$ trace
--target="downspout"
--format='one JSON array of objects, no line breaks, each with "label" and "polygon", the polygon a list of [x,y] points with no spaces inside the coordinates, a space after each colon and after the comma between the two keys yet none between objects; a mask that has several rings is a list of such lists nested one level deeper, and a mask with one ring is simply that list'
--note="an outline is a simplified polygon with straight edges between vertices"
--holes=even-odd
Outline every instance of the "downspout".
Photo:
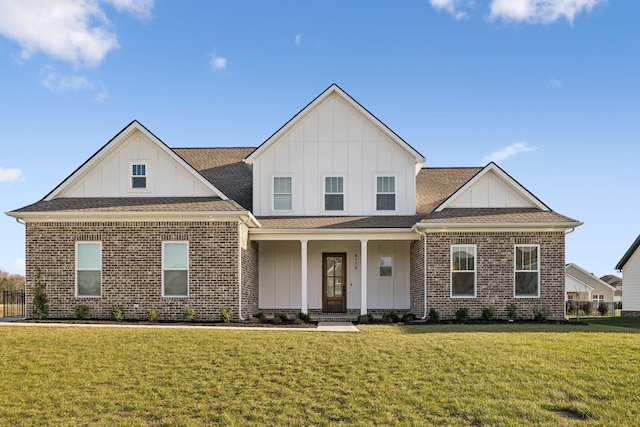
[{"label": "downspout", "polygon": [[19,217],[15,217],[16,222],[17,222],[22,225],[25,225],[26,223],[23,219]]},{"label": "downspout", "polygon": [[242,234],[242,226],[246,226],[250,219],[248,216],[247,219],[243,221],[238,221],[238,285],[239,291],[238,295],[239,321],[245,321],[242,315]]},{"label": "downspout", "polygon": [[422,320],[427,320],[427,245],[426,232],[422,231],[419,231],[417,227],[416,227],[415,231],[423,237],[423,267],[424,279],[423,277],[424,283],[424,311],[423,315]]}]

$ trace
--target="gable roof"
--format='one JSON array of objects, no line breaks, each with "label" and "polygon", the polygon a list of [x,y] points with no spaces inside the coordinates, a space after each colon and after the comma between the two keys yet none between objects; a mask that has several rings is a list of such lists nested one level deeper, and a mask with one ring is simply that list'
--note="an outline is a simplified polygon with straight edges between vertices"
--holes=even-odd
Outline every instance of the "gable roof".
[{"label": "gable roof", "polygon": [[623,284],[623,280],[619,277],[614,275],[607,275],[600,277],[600,279],[607,283],[608,283],[615,288],[619,290],[622,289]]},{"label": "gable roof", "polygon": [[98,163],[135,131],[139,131],[160,148],[164,152],[193,175],[199,181],[212,191],[212,193],[223,200],[227,200],[228,197],[179,156],[161,140],[140,123],[136,120],[133,120],[86,161],[42,199],[45,201],[50,201],[54,199],[70,186],[85,173]]},{"label": "gable roof", "polygon": [[631,257],[633,255],[640,245],[640,235],[639,235],[617,264],[615,268],[616,270],[621,271],[623,270],[624,266]]},{"label": "gable roof", "polygon": [[595,284],[605,288],[614,293],[616,289],[608,283],[602,280],[596,276],[592,273],[588,272],[579,266],[572,263],[566,265],[565,270],[566,274],[585,284],[593,290]]},{"label": "gable roof", "polygon": [[527,200],[539,209],[545,211],[550,211],[550,208],[546,205],[514,179],[496,164],[494,162],[490,162],[473,177],[451,195],[434,210],[439,213],[453,203],[458,197],[484,176],[490,173],[494,173]]},{"label": "gable roof", "polygon": [[276,141],[290,130],[310,112],[319,105],[326,99],[333,94],[337,95],[349,105],[369,120],[388,137],[413,157],[417,163],[424,163],[425,157],[416,150],[375,116],[348,94],[336,84],[334,83],[314,99],[274,133],[248,156],[245,160],[246,163],[253,164],[256,159]]}]

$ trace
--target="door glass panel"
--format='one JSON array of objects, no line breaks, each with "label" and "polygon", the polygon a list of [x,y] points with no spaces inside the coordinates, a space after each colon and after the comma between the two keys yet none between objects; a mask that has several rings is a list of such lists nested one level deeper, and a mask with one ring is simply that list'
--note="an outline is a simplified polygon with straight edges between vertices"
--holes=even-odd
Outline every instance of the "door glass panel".
[{"label": "door glass panel", "polygon": [[334,281],[333,277],[327,276],[327,283],[326,287],[327,297],[334,297],[335,293],[334,292]]}]

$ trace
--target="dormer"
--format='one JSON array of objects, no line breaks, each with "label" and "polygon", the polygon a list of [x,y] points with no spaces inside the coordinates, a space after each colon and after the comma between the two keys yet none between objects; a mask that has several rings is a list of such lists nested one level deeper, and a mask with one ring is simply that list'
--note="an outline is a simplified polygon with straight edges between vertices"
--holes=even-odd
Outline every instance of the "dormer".
[{"label": "dormer", "polygon": [[424,162],[425,158],[334,83],[298,113],[245,159],[246,163],[253,165],[253,211],[256,216],[331,216],[414,215],[416,211],[416,175]]}]

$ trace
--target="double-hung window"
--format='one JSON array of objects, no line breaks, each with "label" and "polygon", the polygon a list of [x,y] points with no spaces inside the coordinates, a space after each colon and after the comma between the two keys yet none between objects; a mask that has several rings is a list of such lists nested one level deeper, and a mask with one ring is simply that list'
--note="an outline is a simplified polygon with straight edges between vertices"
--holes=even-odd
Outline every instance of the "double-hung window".
[{"label": "double-hung window", "polygon": [[592,296],[592,300],[594,303],[598,303],[605,302],[605,295],[603,294],[593,294]]},{"label": "double-hung window", "polygon": [[76,242],[76,296],[81,297],[101,297],[101,268],[102,248],[100,242]]},{"label": "double-hung window", "polygon": [[344,211],[344,186],[343,177],[325,177],[325,184],[324,207],[325,211]]},{"label": "double-hung window", "polygon": [[135,163],[131,165],[132,169],[131,180],[131,189],[147,189],[147,168],[146,164],[142,163]]},{"label": "double-hung window", "polygon": [[378,176],[376,179],[376,210],[381,211],[396,211],[396,206],[395,181],[395,176]]},{"label": "double-hung window", "polygon": [[379,271],[379,276],[382,277],[392,277],[393,275],[393,260],[392,256],[388,256],[384,255],[380,256]]},{"label": "double-hung window", "polygon": [[292,211],[292,177],[273,177],[273,211]]},{"label": "double-hung window", "polygon": [[163,242],[162,251],[163,278],[163,295],[173,297],[184,297],[188,296],[189,264],[189,246],[188,242]]},{"label": "double-hung window", "polygon": [[540,288],[539,279],[540,274],[539,261],[539,245],[515,245],[515,297],[539,297]]},{"label": "double-hung window", "polygon": [[451,248],[451,297],[476,297],[476,245],[453,245]]}]

